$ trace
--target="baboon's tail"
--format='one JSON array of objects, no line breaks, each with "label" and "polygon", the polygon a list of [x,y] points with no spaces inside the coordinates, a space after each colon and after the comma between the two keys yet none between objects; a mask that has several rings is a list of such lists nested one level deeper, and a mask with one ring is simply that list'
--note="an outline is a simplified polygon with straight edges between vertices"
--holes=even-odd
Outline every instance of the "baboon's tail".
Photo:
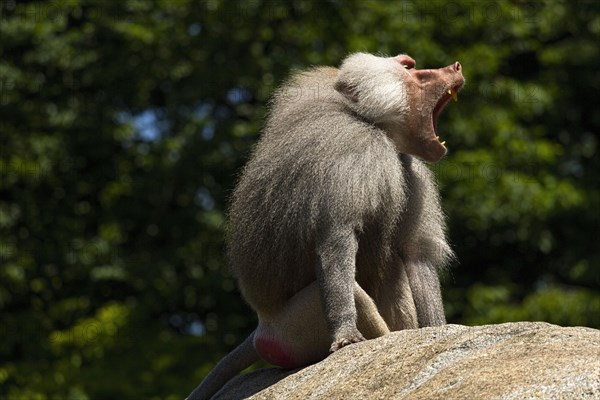
[{"label": "baboon's tail", "polygon": [[241,344],[219,361],[213,369],[204,379],[196,389],[188,396],[187,400],[208,400],[228,382],[232,378],[244,369],[257,362],[260,358],[255,349],[253,344],[254,332],[252,332]]}]

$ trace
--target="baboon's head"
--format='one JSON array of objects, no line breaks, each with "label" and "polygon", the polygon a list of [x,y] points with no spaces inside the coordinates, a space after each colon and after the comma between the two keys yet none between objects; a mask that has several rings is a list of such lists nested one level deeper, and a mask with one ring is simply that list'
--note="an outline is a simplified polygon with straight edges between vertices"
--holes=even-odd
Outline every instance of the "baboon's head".
[{"label": "baboon's head", "polygon": [[400,55],[393,57],[379,57],[365,53],[356,53],[346,57],[341,66],[335,84],[335,89],[343,95],[345,104],[355,113],[385,130],[400,152],[410,154],[429,162],[437,162],[447,153],[445,142],[440,140],[436,130],[439,115],[450,99],[457,100],[457,94],[464,84],[461,64],[457,62],[438,69],[416,69],[416,61],[406,55]]}]

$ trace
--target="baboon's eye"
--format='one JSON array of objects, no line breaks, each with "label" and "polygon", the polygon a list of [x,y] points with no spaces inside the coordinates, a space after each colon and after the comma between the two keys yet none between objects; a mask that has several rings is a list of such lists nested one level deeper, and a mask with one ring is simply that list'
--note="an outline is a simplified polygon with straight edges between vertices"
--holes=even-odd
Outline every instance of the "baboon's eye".
[{"label": "baboon's eye", "polygon": [[393,58],[406,69],[414,69],[416,65],[416,64],[415,60],[408,56],[404,55],[400,55]]}]

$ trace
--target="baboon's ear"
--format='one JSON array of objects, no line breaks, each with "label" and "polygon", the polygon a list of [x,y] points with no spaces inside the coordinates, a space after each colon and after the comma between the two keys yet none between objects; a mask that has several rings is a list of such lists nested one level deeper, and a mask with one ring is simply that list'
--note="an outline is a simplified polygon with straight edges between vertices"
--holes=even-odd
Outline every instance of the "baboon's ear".
[{"label": "baboon's ear", "polygon": [[355,85],[348,82],[344,80],[338,78],[334,85],[335,90],[343,95],[352,102],[358,102],[358,91]]}]

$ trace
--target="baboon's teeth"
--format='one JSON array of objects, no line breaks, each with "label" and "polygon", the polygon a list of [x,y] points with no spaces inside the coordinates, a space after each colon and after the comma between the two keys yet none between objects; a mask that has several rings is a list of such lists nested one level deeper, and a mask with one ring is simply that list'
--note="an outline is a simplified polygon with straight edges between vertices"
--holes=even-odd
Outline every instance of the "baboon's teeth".
[{"label": "baboon's teeth", "polygon": [[444,147],[446,142],[446,141],[442,141],[441,143]]},{"label": "baboon's teeth", "polygon": [[455,102],[458,101],[457,91],[456,93],[456,91],[452,89],[448,89],[447,93],[450,95]]}]

